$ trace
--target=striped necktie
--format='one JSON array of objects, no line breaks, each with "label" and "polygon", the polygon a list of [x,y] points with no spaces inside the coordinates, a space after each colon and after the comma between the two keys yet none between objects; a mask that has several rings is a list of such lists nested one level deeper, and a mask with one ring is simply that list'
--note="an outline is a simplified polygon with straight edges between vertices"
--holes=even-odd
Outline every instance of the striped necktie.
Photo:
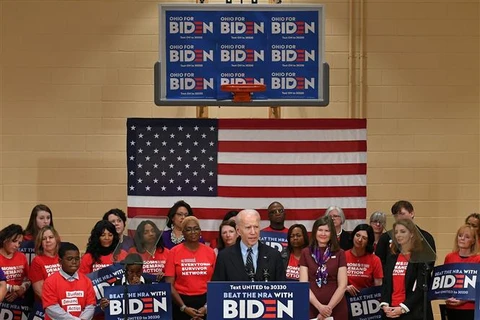
[{"label": "striped necktie", "polygon": [[247,251],[246,266],[246,270],[251,270],[251,272],[255,273],[253,261],[253,256],[252,258],[253,253],[253,249],[252,248],[248,248]]}]

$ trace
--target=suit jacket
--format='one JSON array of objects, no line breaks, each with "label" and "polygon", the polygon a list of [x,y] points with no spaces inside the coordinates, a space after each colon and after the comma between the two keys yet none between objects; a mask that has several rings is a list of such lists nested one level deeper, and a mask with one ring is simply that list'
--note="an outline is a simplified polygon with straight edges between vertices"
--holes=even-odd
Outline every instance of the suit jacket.
[{"label": "suit jacket", "polygon": [[[430,276],[429,273],[425,279],[425,272],[426,263],[408,263],[408,264],[405,276],[405,292],[406,296],[403,304],[409,308],[410,312],[400,317],[400,319],[404,319],[419,320],[423,319],[423,313],[424,305],[423,298],[424,293],[423,286],[426,280],[428,284]],[[384,270],[385,270],[382,288],[382,297],[381,295],[382,302],[387,302],[390,306],[393,290],[393,271],[399,255],[388,254],[387,258]],[[427,303],[427,320],[433,320],[433,315],[430,300]],[[383,315],[384,319],[387,319],[384,314]]]},{"label": "suit jacket", "polygon": [[[211,281],[251,281],[247,273],[242,256],[239,240],[235,245],[226,248],[220,251],[218,255],[213,276]],[[265,281],[265,272],[267,269],[269,276],[269,281],[286,281],[286,273],[280,253],[275,249],[258,241],[258,256],[256,272],[254,277],[255,281]]]}]

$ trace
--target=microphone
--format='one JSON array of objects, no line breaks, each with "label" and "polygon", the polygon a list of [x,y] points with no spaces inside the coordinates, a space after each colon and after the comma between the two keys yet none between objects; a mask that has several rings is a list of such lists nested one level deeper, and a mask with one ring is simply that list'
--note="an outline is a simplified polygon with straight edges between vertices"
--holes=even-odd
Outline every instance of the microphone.
[{"label": "microphone", "polygon": [[263,269],[263,274],[265,282],[268,282],[270,278],[269,269],[267,268],[265,269]]},{"label": "microphone", "polygon": [[245,268],[247,269],[245,270],[248,276],[252,283],[253,282],[255,281],[255,274],[252,269]]}]

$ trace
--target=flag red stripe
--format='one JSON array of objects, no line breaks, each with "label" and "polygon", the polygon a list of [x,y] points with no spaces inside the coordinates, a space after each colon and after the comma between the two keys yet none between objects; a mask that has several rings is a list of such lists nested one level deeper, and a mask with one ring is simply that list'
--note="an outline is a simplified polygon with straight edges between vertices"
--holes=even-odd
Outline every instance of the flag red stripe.
[{"label": "flag red stripe", "polygon": [[366,197],[366,186],[350,186],[348,187],[218,187],[217,193],[219,197],[259,198],[308,198],[315,197],[319,198],[328,197]]},{"label": "flag red stripe", "polygon": [[[323,215],[326,209],[327,208],[303,209],[290,209],[286,208],[286,216],[288,220],[315,220]],[[239,210],[243,208],[224,209],[214,208],[193,208],[193,211],[196,217],[200,219],[216,219],[221,221],[225,215],[230,210]],[[132,207],[128,207],[128,217],[131,218],[139,216],[167,216],[168,214],[169,208],[152,208]],[[366,208],[345,208],[343,209],[346,219],[366,219]],[[260,213],[262,220],[268,220],[268,214],[266,209],[259,209],[258,212]],[[268,202],[264,205],[267,206]]]},{"label": "flag red stripe", "polygon": [[262,130],[269,129],[290,130],[295,129],[299,130],[322,129],[343,129],[347,130],[358,129],[366,129],[366,119],[218,119],[219,130],[226,129],[249,129]]},{"label": "flag red stripe", "polygon": [[246,175],[244,174],[253,175],[347,175],[366,174],[367,170],[366,164],[286,164],[218,164],[218,174],[229,175]]},{"label": "flag red stripe", "polygon": [[367,164],[280,164],[276,165],[272,164],[218,164],[218,174],[227,175],[246,175],[244,174],[253,175],[347,175],[366,174],[367,170]]},{"label": "flag red stripe", "polygon": [[275,153],[284,152],[352,152],[367,151],[367,142],[363,140],[361,141],[290,141],[286,142],[280,141],[270,141],[266,142],[258,141],[250,141],[246,143],[245,141],[219,141],[218,146],[218,152],[271,152]]}]

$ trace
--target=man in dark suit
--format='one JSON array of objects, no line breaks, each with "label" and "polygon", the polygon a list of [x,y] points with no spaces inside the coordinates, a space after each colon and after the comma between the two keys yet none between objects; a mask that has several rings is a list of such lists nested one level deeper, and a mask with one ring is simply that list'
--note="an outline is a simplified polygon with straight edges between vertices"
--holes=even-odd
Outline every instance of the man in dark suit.
[{"label": "man in dark suit", "polygon": [[[384,268],[386,263],[387,257],[391,254],[391,250],[392,240],[390,235],[393,234],[393,229],[382,234],[377,244],[375,253],[380,259]],[[414,209],[412,204],[408,201],[400,200],[393,205],[391,209],[392,214],[396,222],[397,221],[403,219],[409,219],[413,220],[415,215]],[[432,235],[428,232],[422,229],[417,226],[417,227],[421,234],[428,244],[433,251],[436,252],[436,248],[434,239]],[[430,266],[433,267],[433,261]]]},{"label": "man in dark suit", "polygon": [[236,217],[237,229],[240,239],[235,245],[226,248],[219,252],[217,259],[212,281],[286,281],[286,276],[285,271],[280,253],[276,250],[266,245],[259,242],[260,226],[260,216],[258,212],[254,210],[242,210]]}]

